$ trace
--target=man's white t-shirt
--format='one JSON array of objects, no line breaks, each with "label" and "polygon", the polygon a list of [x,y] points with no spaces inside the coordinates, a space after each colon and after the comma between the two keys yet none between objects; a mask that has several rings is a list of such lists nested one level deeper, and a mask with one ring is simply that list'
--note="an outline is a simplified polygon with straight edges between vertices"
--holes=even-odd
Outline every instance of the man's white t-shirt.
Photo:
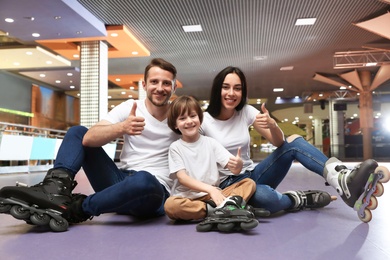
[{"label": "man's white t-shirt", "polygon": [[186,142],[180,139],[172,143],[169,150],[169,166],[172,180],[174,178],[174,184],[172,188],[172,195],[193,199],[201,197],[207,194],[207,193],[192,190],[180,184],[176,176],[177,171],[185,169],[187,174],[191,177],[204,183],[218,187],[220,178],[218,170],[218,166],[224,168],[232,155],[219,143],[215,140],[209,137],[201,135],[197,141],[193,143]]},{"label": "man's white t-shirt", "polygon": [[[243,173],[247,170],[253,170],[255,165],[250,158],[250,142],[251,140],[248,128],[254,123],[257,114],[259,114],[259,110],[249,105],[245,105],[242,110],[233,112],[235,113],[229,120],[219,120],[214,118],[207,112],[205,112],[203,122],[200,130],[201,134],[208,136],[213,138],[223,145],[230,153],[236,155],[237,153],[238,147],[241,147],[241,157],[243,161],[243,167],[241,173]],[[230,171],[219,166],[219,170],[221,173],[221,182],[227,178],[227,176],[232,175]]]},{"label": "man's white t-shirt", "polygon": [[146,171],[154,175],[165,188],[170,192],[173,182],[169,177],[168,154],[168,150],[171,143],[180,137],[170,129],[167,124],[167,119],[160,121],[153,117],[147,110],[144,100],[128,100],[113,108],[103,119],[108,121],[114,124],[126,120],[129,115],[133,105],[133,101],[137,103],[136,115],[145,118],[145,125],[141,135],[124,135],[124,143],[120,157],[120,168],[122,169],[140,171]]}]

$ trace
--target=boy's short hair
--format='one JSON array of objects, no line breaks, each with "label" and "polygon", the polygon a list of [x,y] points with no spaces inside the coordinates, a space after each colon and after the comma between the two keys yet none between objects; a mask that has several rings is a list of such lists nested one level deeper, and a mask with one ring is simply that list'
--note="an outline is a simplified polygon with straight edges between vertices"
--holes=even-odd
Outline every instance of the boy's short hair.
[{"label": "boy's short hair", "polygon": [[185,95],[178,97],[174,100],[172,102],[169,109],[167,118],[168,124],[168,125],[171,129],[173,131],[178,134],[181,134],[180,130],[175,128],[177,118],[187,112],[191,111],[195,111],[197,114],[199,118],[201,125],[203,121],[203,112],[201,107],[197,99],[191,96]]}]

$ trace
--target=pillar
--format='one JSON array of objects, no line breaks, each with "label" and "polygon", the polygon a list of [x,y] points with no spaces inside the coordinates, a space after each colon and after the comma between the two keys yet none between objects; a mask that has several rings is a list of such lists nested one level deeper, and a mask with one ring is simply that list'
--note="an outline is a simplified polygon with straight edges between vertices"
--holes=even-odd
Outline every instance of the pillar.
[{"label": "pillar", "polygon": [[87,127],[90,127],[99,121],[108,112],[108,48],[107,44],[101,41],[88,41],[86,42],[81,42],[80,71],[80,124]]},{"label": "pillar", "polygon": [[[313,124],[314,128],[314,145],[318,148],[323,147],[323,133],[322,124],[322,120],[318,118],[315,119]],[[322,151],[324,150],[322,149],[321,149]]]},{"label": "pillar", "polygon": [[344,147],[345,143],[344,132],[344,112],[342,111],[335,111],[333,106],[335,102],[334,100],[330,100],[329,103],[329,114],[330,140],[331,156],[333,156],[341,159],[345,158],[345,152]]},{"label": "pillar", "polygon": [[360,79],[362,83],[363,91],[360,92],[359,102],[360,122],[360,127],[362,132],[363,138],[363,158],[364,160],[372,158],[373,153],[372,152],[372,136],[373,126],[374,118],[373,120],[372,92],[370,91],[371,81],[371,71],[360,71]]}]

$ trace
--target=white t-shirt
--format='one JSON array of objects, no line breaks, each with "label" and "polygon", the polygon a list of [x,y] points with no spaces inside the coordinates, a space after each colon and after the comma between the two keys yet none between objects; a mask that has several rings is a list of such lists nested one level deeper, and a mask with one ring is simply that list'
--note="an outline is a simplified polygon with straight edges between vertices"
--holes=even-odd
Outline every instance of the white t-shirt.
[{"label": "white t-shirt", "polygon": [[103,119],[108,121],[114,124],[125,120],[129,115],[133,105],[133,101],[137,103],[136,115],[145,118],[145,125],[141,135],[124,135],[124,143],[120,157],[121,164],[120,167],[121,169],[141,171],[141,170],[146,171],[152,174],[158,179],[161,184],[165,186],[168,191],[171,189],[173,182],[169,177],[168,154],[169,145],[180,137],[170,129],[167,124],[167,119],[160,121],[153,117],[148,111],[144,101],[127,100],[114,108]]},{"label": "white t-shirt", "polygon": [[[243,167],[241,173],[245,172],[247,170],[253,170],[255,166],[253,162],[250,158],[250,136],[248,128],[252,125],[255,120],[256,116],[260,111],[249,105],[245,105],[241,111],[235,111],[234,115],[229,120],[219,120],[214,118],[207,112],[205,112],[203,122],[200,130],[201,134],[208,136],[213,138],[223,145],[230,153],[236,155],[237,153],[238,147],[241,147],[241,157],[243,161]],[[219,169],[221,176],[221,182],[227,178],[227,176],[233,174],[228,170],[221,167]]]},{"label": "white t-shirt", "polygon": [[180,184],[176,176],[177,171],[185,169],[188,175],[193,178],[209,185],[218,186],[220,178],[218,170],[218,165],[222,168],[226,166],[231,156],[232,156],[222,145],[212,138],[201,135],[197,141],[193,143],[186,142],[180,139],[172,143],[169,150],[169,166],[171,179],[174,179],[174,184],[172,188],[172,195],[193,199],[201,197],[207,194],[207,193],[192,190]]}]

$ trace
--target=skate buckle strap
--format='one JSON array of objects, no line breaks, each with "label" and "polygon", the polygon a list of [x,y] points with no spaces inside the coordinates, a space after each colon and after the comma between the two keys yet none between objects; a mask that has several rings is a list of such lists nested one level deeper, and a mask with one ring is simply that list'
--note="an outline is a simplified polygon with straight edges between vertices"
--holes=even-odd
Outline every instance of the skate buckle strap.
[{"label": "skate buckle strap", "polygon": [[341,184],[342,192],[346,197],[347,199],[351,197],[351,194],[348,188],[347,181],[347,173],[350,171],[347,169],[343,169],[342,171],[341,169],[339,176],[338,175],[340,186]]}]

